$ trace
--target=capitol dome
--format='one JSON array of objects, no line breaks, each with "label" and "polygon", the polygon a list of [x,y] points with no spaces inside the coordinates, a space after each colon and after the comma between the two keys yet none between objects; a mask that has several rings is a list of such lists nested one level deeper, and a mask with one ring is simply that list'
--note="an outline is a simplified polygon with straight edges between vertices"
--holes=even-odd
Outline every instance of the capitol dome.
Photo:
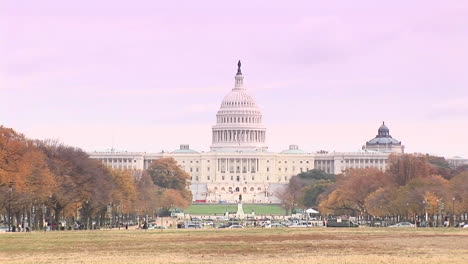
[{"label": "capitol dome", "polygon": [[234,90],[225,96],[221,104],[221,108],[244,107],[252,107],[257,108],[254,98],[245,92],[245,89],[241,90],[240,89],[238,90]]},{"label": "capitol dome", "polygon": [[266,129],[262,124],[262,114],[256,103],[255,99],[249,95],[243,85],[243,76],[241,70],[241,63],[239,60],[237,73],[235,76],[235,87],[224,97],[217,115],[217,122],[212,129],[213,133],[211,151],[265,151],[267,148],[265,144]]}]

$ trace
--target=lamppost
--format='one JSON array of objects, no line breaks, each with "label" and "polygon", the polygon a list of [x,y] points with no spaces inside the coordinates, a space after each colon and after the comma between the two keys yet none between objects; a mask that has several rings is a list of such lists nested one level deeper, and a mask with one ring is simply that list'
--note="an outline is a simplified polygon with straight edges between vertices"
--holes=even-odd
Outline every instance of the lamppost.
[{"label": "lamppost", "polygon": [[452,219],[453,227],[455,227],[455,216],[454,207],[455,201],[455,197],[453,197],[452,200]]},{"label": "lamppost", "polygon": [[426,200],[424,200],[423,203],[425,211],[425,227],[428,227],[428,213],[427,208],[428,210],[428,204]]},{"label": "lamppost", "polygon": [[11,232],[12,230],[12,225],[11,208],[11,204],[13,188],[14,182],[10,182],[8,186],[9,186],[8,204],[8,231]]},{"label": "lamppost", "polygon": [[409,220],[409,204],[407,201],[406,206],[406,211],[405,209],[406,213],[406,216],[405,217],[408,222]]}]

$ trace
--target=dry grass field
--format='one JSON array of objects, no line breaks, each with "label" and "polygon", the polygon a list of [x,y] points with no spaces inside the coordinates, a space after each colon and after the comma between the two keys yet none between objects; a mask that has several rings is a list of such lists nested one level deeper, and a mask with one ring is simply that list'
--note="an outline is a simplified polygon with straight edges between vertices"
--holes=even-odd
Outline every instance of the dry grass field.
[{"label": "dry grass field", "polygon": [[323,228],[299,229],[284,228],[278,229],[174,230],[135,230],[44,232],[0,234],[0,263],[96,263],[100,264],[139,263],[252,263],[258,264],[275,263],[405,263],[453,263],[468,264],[468,230],[456,229],[408,229],[374,228],[339,229]]}]

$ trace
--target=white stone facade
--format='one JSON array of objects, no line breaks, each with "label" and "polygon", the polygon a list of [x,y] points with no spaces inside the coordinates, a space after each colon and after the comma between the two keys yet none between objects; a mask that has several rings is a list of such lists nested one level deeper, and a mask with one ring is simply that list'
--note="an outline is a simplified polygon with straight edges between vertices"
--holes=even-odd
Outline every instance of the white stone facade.
[{"label": "white stone facade", "polygon": [[236,202],[241,193],[245,203],[279,203],[277,193],[285,187],[291,177],[300,173],[316,168],[331,173],[340,173],[346,169],[355,168],[365,168],[374,167],[385,171],[388,158],[392,151],[383,152],[366,149],[357,152],[345,153],[311,153],[300,150],[298,146],[292,145],[286,150],[279,153],[268,152],[266,142],[266,129],[262,124],[262,115],[254,99],[247,92],[243,85],[243,79],[239,62],[238,71],[235,77],[235,86],[229,94],[225,96],[216,117],[216,123],[212,129],[212,144],[209,152],[198,152],[190,149],[188,145],[181,145],[179,149],[169,153],[92,152],[88,153],[91,158],[100,159],[107,167],[133,170],[138,173],[149,167],[151,163],[160,158],[173,157],[182,168],[191,175],[191,189],[195,201],[215,203],[222,202]]}]

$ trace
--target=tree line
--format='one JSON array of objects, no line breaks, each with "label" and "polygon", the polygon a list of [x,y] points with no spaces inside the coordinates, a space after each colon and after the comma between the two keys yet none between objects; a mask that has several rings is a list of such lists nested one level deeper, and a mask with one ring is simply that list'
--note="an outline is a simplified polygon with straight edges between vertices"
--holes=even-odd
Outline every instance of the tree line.
[{"label": "tree line", "polygon": [[329,174],[319,170],[313,170],[301,173],[291,178],[287,188],[281,195],[285,206],[289,209],[296,207],[311,207],[318,208],[323,215],[345,215],[377,218],[394,217],[401,219],[422,219],[429,222],[439,221],[443,218],[449,218],[454,221],[453,217],[465,219],[468,212],[468,166],[454,168],[449,165],[444,158],[417,154],[392,154],[389,158],[387,170],[383,171],[373,168],[349,169],[338,175]]},{"label": "tree line", "polygon": [[101,162],[92,159],[81,149],[65,145],[53,140],[31,140],[10,128],[0,127],[0,212],[2,224],[6,226],[11,222],[14,226],[20,225],[35,230],[43,229],[47,225],[58,228],[66,222],[66,229],[77,224],[86,229],[107,226],[119,226],[126,222],[145,219],[149,216],[168,215],[171,208],[187,208],[192,200],[191,194],[187,187],[189,175],[178,166],[175,160],[170,158],[157,160],[146,171],[116,170],[105,167]]}]

